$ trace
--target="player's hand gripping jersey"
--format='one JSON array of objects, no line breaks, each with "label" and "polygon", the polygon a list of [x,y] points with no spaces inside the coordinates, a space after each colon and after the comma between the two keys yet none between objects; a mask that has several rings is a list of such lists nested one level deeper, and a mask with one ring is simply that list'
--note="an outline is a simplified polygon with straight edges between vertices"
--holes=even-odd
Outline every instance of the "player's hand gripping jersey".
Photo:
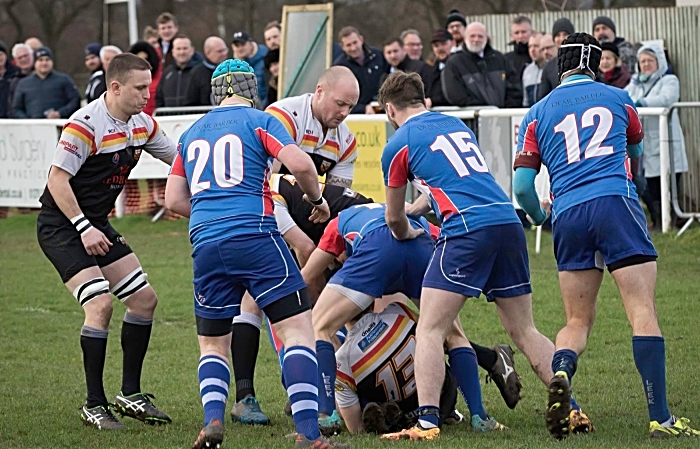
[{"label": "player's hand gripping jersey", "polygon": [[382,156],[382,164],[385,186],[400,187],[411,181],[422,193],[430,195],[433,209],[442,223],[441,237],[459,236],[486,226],[520,223],[511,202],[490,173],[473,132],[459,119],[435,112],[424,112],[409,118],[388,141]]},{"label": "player's hand gripping jersey", "polygon": [[[300,148],[311,156],[320,176],[330,174],[336,177],[353,180],[354,176],[354,164],[357,157],[357,150],[355,137],[344,122],[339,125],[337,129],[329,129],[324,137],[321,123],[314,117],[311,108],[311,101],[314,94],[310,93],[294,97],[289,97],[278,101],[269,106],[265,111],[276,117],[284,126]],[[280,172],[285,174],[289,173],[284,165]]]},{"label": "player's hand gripping jersey", "polygon": [[518,138],[518,150],[513,167],[525,167],[539,170],[542,163],[547,167],[551,180],[551,192],[553,196],[553,219],[567,209],[595,198],[606,196],[622,196],[636,200],[637,194],[626,167],[626,148],[628,144],[637,144],[643,140],[643,130],[633,103],[627,93],[620,89],[596,82],[584,75],[567,80],[529,110],[522,122]]},{"label": "player's hand gripping jersey", "polygon": [[[293,227],[298,226],[317,246],[328,223],[313,223],[307,218],[312,214],[313,207],[309,202],[303,200],[304,193],[292,175],[273,174],[270,180],[270,187],[273,197],[275,215],[280,233],[284,234]],[[342,211],[353,205],[365,204],[374,202],[371,198],[367,198],[355,191],[344,187],[319,183],[319,186],[323,196],[328,203],[331,212],[330,219],[334,218]]]},{"label": "player's hand gripping jersey", "polygon": [[[59,140],[52,164],[71,174],[70,184],[80,207],[87,219],[94,220],[106,220],[125,184],[131,171],[138,162],[142,151],[146,151],[157,158],[163,158],[173,155],[174,145],[159,128],[154,119],[143,112],[130,117],[126,123],[112,117],[107,110],[104,95],[72,115],[64,127]],[[47,186],[39,200],[46,208],[59,210]]]},{"label": "player's hand gripping jersey", "polygon": [[[191,196],[190,238],[195,250],[203,243],[241,235],[276,233],[277,227],[273,212],[273,202],[268,182],[268,177],[273,159],[284,146],[294,143],[287,132],[277,119],[263,112],[244,106],[227,106],[214,109],[196,122],[181,136],[176,159],[170,173],[186,177],[190,188]],[[246,127],[246,131],[237,135],[236,130]],[[182,142],[189,142],[186,148]]]}]

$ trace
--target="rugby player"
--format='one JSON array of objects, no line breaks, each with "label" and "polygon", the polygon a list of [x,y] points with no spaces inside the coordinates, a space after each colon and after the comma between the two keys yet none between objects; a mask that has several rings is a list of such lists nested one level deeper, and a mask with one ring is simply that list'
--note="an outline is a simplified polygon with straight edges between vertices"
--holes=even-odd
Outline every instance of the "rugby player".
[{"label": "rugby player", "polygon": [[[399,429],[416,420],[418,403],[415,385],[413,362],[415,355],[415,328],[418,315],[403,303],[392,303],[379,313],[372,313],[370,307],[348,322],[348,336],[336,354],[338,366],[335,384],[335,395],[339,411],[350,433],[370,432],[383,433]],[[457,398],[456,383],[447,367],[440,398],[440,422],[460,422],[462,417],[455,409]]]},{"label": "rugby player", "polygon": [[[632,101],[625,91],[595,81],[602,52],[598,40],[585,33],[576,33],[568,37],[557,51],[561,85],[527,112],[520,128],[513,185],[517,200],[536,226],[542,224],[551,213],[552,218],[554,249],[567,324],[556,336],[556,350],[550,363],[554,375],[549,383],[546,425],[551,435],[560,440],[570,433],[569,412],[570,386],[594,323],[597,297],[606,266],[615,281],[632,328],[632,347],[635,364],[640,375],[649,415],[649,436],[653,438],[698,437],[700,432],[690,427],[686,418],[677,418],[669,411],[666,395],[665,343],[658,322],[654,294],[657,271],[657,254],[647,231],[646,218],[639,203],[637,192],[625,164],[626,155],[635,159],[642,154],[643,129]],[[550,173],[553,203],[538,201],[533,180],[543,163]]]},{"label": "rugby player", "polygon": [[[308,283],[314,283],[314,279],[324,275],[325,267],[346,253],[347,259],[340,270],[333,275],[319,297],[312,314],[319,371],[319,415],[329,418],[319,422],[324,433],[333,433],[340,429],[340,419],[337,414],[334,391],[336,376],[336,366],[335,349],[332,343],[335,332],[356,315],[371,306],[377,297],[399,293],[415,300],[420,296],[421,282],[433,250],[431,229],[438,231],[423,218],[410,217],[409,221],[419,234],[413,239],[403,242],[394,238],[385,221],[385,204],[374,203],[350,207],[343,211],[329,223],[319,244],[302,270],[302,275]],[[461,358],[467,347],[472,350],[461,328],[460,319],[456,316],[442,340],[449,351],[450,363],[472,415],[483,409],[475,353],[473,367],[474,373],[468,373]],[[504,428],[501,424],[489,426],[472,420],[473,427],[485,431]],[[444,371],[441,376],[432,379],[444,379]]]},{"label": "rugby player", "polygon": [[166,204],[173,211],[190,217],[190,239],[193,246],[194,306],[201,357],[198,364],[199,388],[204,410],[204,426],[193,445],[194,449],[219,447],[224,437],[224,419],[230,376],[228,360],[232,319],[238,314],[243,292],[248,291],[266,314],[287,348],[282,365],[297,432],[295,447],[325,449],[344,446],[326,439],[319,433],[316,377],[314,371],[316,364],[310,321],[310,308],[304,283],[291,255],[277,229],[268,182],[268,175],[273,158],[279,159],[293,172],[314,207],[310,221],[326,221],[329,217],[329,208],[318,187],[316,171],[311,159],[296,145],[276,119],[253,108],[257,94],[257,82],[253,68],[241,60],[226,60],[217,67],[212,76],[212,93],[219,106],[194,123],[181,137],[166,188]]},{"label": "rugby player", "polygon": [[[389,140],[381,157],[387,198],[386,221],[394,236],[401,241],[420,237],[420,231],[411,225],[403,207],[408,182],[412,182],[426,195],[430,195],[430,203],[442,223],[439,237],[423,280],[420,298],[423,308],[417,325],[415,374],[420,405],[418,423],[412,428],[383,436],[389,439],[433,439],[439,437],[439,406],[440,388],[433,380],[443,378],[442,347],[444,338],[468,298],[485,294],[488,300],[495,302],[501,321],[516,345],[521,349],[540,378],[545,382],[551,372],[547,366],[554,349],[552,343],[536,329],[532,315],[532,299],[525,234],[511,202],[490,173],[472,131],[459,119],[426,110],[422,81],[417,74],[397,72],[389,76],[380,90],[379,97],[391,124],[398,130]],[[480,398],[476,368],[476,356],[471,348],[462,348],[467,375],[456,376],[463,394],[467,391]],[[481,409],[470,407],[472,425],[499,431],[503,426]],[[427,207],[427,197],[422,202]]]},{"label": "rugby player", "polygon": [[[347,67],[334,66],[327,69],[318,80],[315,92],[282,99],[268,106],[266,111],[279,119],[300,148],[311,156],[319,176],[325,176],[326,185],[338,185],[350,188],[354,177],[354,166],[357,156],[356,139],[344,121],[359,99],[359,86],[355,77]],[[276,171],[285,174],[290,172],[283,163],[275,166]]]},{"label": "rugby player", "polygon": [[[84,310],[85,318],[80,337],[87,391],[87,398],[80,415],[83,424],[100,429],[118,430],[127,427],[112,414],[112,408],[121,414],[152,424],[170,423],[172,419],[153,405],[151,394],[142,392],[140,383],[143,363],[149,344],[157,298],[137,258],[125,240],[109,223],[108,216],[143,150],[170,165],[176,153],[175,145],[161,130],[154,119],[142,112],[149,98],[148,88],[151,82],[151,68],[148,62],[132,54],[115,56],[106,72],[107,92],[96,100],[73,114],[63,128],[50,170],[46,187],[40,199],[42,205],[37,222],[37,237],[42,250],[58,272],[63,282]],[[104,392],[103,375],[110,321],[113,312],[112,294],[126,306],[121,332],[121,344],[123,352],[122,385],[114,404],[110,404]]]}]

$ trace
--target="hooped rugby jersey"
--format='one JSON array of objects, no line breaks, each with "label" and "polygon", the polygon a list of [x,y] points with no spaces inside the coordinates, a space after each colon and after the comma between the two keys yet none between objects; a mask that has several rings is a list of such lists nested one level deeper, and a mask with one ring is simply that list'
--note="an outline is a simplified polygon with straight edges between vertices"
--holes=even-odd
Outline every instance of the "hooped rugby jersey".
[{"label": "hooped rugby jersey", "polygon": [[[387,226],[385,215],[386,205],[382,203],[371,203],[360,205],[352,206],[340,212],[338,216],[329,222],[317,247],[331,254],[338,256],[346,251],[349,258],[358,247],[365,236],[376,229]],[[432,227],[424,217],[418,217],[408,216],[409,224],[415,229],[423,228],[427,234],[433,236],[438,228]]]},{"label": "hooped rugby jersey", "polygon": [[[274,203],[274,211],[280,233],[284,234],[294,227],[299,227],[317,246],[321,238],[328,222],[320,223],[314,223],[308,220],[314,207],[308,202],[303,200],[304,193],[292,175],[272,174],[270,181],[270,188],[272,192]],[[319,183],[320,189],[329,206],[331,214],[330,219],[335,218],[339,212],[353,205],[372,203],[373,199],[367,198],[353,190],[339,186]]]},{"label": "hooped rugby jersey", "polygon": [[626,145],[641,143],[644,133],[634,105],[626,91],[594,81],[588,76],[576,75],[566,79],[546,97],[531,108],[524,118],[520,127],[514,168],[525,167],[539,170],[542,163],[547,167],[551,182],[553,219],[564,210],[597,197],[619,195],[634,199],[638,198],[635,188],[629,176],[626,161]]},{"label": "hooped rugby jersey", "polygon": [[339,407],[344,408],[354,405],[361,399],[363,403],[396,401],[405,414],[413,413],[418,407],[418,402],[414,372],[415,344],[415,330],[418,316],[404,304],[392,303],[380,313],[370,313],[362,316],[349,332],[344,343],[336,353],[337,365],[337,373],[335,387],[335,396]]},{"label": "hooped rugby jersey", "polygon": [[[88,219],[106,220],[126,182],[131,171],[138,162],[142,151],[146,151],[157,158],[165,158],[176,154],[176,146],[164,133],[153,118],[143,112],[130,117],[127,122],[123,122],[109,115],[104,95],[75,112],[64,126],[58,142],[52,165],[60,168],[71,174],[70,184],[79,206]],[[51,209],[59,209],[47,186],[39,200],[44,206]]]},{"label": "hooped rugby jersey", "polygon": [[178,153],[171,169],[171,174],[187,178],[191,194],[190,239],[195,249],[201,244],[237,236],[276,233],[277,229],[273,208],[273,202],[268,180],[273,160],[284,146],[295,144],[280,122],[270,115],[256,109],[242,105],[218,106],[198,120],[181,135],[177,149]]},{"label": "hooped rugby jersey", "polygon": [[[354,165],[357,158],[356,139],[346,124],[342,122],[337,129],[329,129],[324,137],[321,123],[314,117],[311,107],[311,101],[314,94],[309,93],[298,96],[285,98],[270,105],[265,111],[276,117],[284,126],[300,148],[310,155],[316,167],[319,176],[330,174],[336,177],[353,180],[354,176]],[[288,175],[288,170],[283,166],[280,172]]]},{"label": "hooped rugby jersey", "polygon": [[480,150],[474,133],[460,119],[437,112],[425,112],[410,117],[389,139],[382,155],[382,167],[385,185],[389,187],[401,187],[410,182],[431,199],[432,207],[441,223],[441,238],[459,236],[487,226],[520,223],[511,201],[492,176]]}]

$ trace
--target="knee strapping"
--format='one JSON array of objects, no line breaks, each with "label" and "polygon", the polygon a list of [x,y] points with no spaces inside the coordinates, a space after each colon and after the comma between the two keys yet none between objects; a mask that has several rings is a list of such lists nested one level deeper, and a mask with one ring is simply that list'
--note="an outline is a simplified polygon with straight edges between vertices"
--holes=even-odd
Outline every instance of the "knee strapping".
[{"label": "knee strapping", "polygon": [[147,280],[147,274],[143,272],[141,267],[139,267],[126,276],[111,289],[112,293],[122,302],[126,301],[129,297],[148,286],[149,284]]},{"label": "knee strapping", "polygon": [[103,294],[109,294],[109,283],[105,278],[99,277],[88,281],[80,285],[73,291],[73,295],[79,302],[82,307],[83,307],[90,301],[96,297]]}]

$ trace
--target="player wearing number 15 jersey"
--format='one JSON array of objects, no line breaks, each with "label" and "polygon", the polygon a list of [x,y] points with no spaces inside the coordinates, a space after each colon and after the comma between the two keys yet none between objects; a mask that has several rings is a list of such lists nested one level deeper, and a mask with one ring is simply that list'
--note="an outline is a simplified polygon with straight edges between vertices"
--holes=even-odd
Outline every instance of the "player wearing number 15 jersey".
[{"label": "player wearing number 15 jersey", "polygon": [[[420,316],[417,329],[416,366],[416,379],[420,404],[418,424],[413,428],[384,436],[389,439],[433,439],[439,435],[438,423],[440,390],[432,379],[441,379],[444,375],[441,337],[457,317],[467,298],[484,295],[496,303],[502,321],[515,343],[527,357],[541,379],[546,382],[552,374],[545,367],[553,352],[553,344],[535,329],[531,307],[531,291],[525,234],[512,205],[489,171],[473,133],[461,120],[438,113],[426,111],[422,81],[417,75],[398,72],[389,76],[380,90],[379,97],[396,132],[387,143],[382,158],[387,203],[386,220],[394,236],[400,240],[415,238],[419,233],[410,226],[405,212],[404,199],[408,182],[412,182],[429,195],[443,226],[422,284]],[[482,407],[475,353],[469,346],[450,352],[450,366],[468,373],[461,376],[453,371],[470,408],[472,426],[484,431],[505,429],[503,425],[487,415]]]},{"label": "player wearing number 15 jersey", "polygon": [[326,221],[331,213],[319,190],[315,168],[309,156],[299,149],[275,117],[252,108],[257,93],[256,76],[251,66],[241,60],[226,60],[217,67],[212,76],[212,92],[219,106],[194,123],[181,137],[166,189],[166,205],[176,212],[190,217],[190,238],[193,246],[194,290],[194,306],[201,357],[198,364],[199,386],[204,412],[204,427],[193,445],[194,449],[219,447],[223,439],[223,425],[230,378],[228,356],[230,344],[232,318],[238,314],[243,292],[248,291],[266,314],[283,343],[293,340],[284,357],[283,370],[297,432],[296,448],[310,447],[328,449],[335,444],[320,436],[317,420],[316,358],[313,349],[310,308],[303,280],[276,226],[267,177],[273,158],[277,158],[290,169],[315,208],[309,218],[316,221]]}]

